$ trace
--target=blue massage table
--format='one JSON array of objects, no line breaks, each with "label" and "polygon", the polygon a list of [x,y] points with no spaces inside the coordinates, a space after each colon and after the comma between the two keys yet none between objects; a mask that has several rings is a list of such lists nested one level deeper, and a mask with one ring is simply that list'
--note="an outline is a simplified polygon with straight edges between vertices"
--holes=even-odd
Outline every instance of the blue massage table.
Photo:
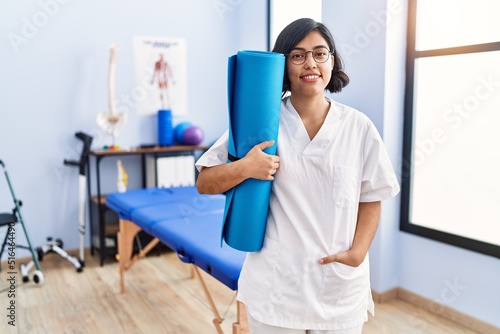
[{"label": "blue massage table", "polygon": [[[234,291],[238,289],[238,279],[246,253],[230,247],[226,244],[221,242],[221,234],[225,202],[225,195],[199,195],[195,187],[179,187],[175,188],[151,188],[134,190],[123,193],[114,193],[107,196],[106,205],[118,214],[120,218],[118,237],[118,248],[120,279],[120,291],[125,292],[124,273],[132,267],[135,261],[143,257],[160,242],[164,244],[176,252],[181,261],[192,264],[192,273],[198,277],[215,317],[213,322],[219,334],[223,332],[220,326],[223,320],[219,314],[208,289],[198,269],[202,269]],[[137,254],[133,255],[133,245],[136,234],[142,230],[155,238]],[[233,326],[233,333],[241,333],[240,318],[242,305],[237,301],[237,319]]]}]

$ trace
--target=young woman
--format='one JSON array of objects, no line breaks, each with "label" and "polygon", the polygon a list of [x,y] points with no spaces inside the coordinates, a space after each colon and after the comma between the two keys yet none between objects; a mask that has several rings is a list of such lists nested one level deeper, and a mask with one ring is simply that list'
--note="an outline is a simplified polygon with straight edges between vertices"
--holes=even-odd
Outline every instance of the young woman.
[{"label": "young woman", "polygon": [[349,82],[329,30],[322,24],[310,19],[299,19],[288,25],[278,37],[273,51],[287,55],[276,157],[262,151],[272,145],[272,141],[260,143],[252,148],[245,157],[235,162],[227,163],[227,132],[196,162],[200,173],[196,184],[200,193],[222,193],[249,178],[273,180],[264,244],[261,251],[248,254],[240,276],[238,297],[246,306],[252,334],[292,333],[361,333],[363,324],[374,307],[370,291],[368,251],[379,224],[381,201],[395,196],[399,191],[399,186],[383,143],[374,125],[365,115],[356,110],[333,101],[325,96],[325,90],[338,93]]}]

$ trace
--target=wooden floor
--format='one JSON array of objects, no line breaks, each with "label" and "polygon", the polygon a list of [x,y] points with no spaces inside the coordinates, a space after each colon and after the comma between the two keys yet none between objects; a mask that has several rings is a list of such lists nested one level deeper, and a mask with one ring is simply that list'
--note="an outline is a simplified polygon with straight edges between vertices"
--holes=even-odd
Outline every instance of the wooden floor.
[{"label": "wooden floor", "polygon": [[[20,273],[17,275],[18,285],[15,289],[16,298],[10,298],[7,272],[4,262],[0,276],[0,333],[56,333],[80,334],[87,333],[95,334],[106,333],[171,333],[175,334],[188,333],[217,333],[212,323],[213,316],[198,281],[190,276],[190,266],[179,261],[174,253],[167,252],[159,256],[153,254],[139,261],[126,274],[126,293],[120,294],[119,287],[118,263],[109,260],[103,267],[99,266],[97,257],[86,256],[86,267],[82,273],[77,273],[70,263],[54,254],[48,254],[41,263],[45,278],[43,285],[36,285],[32,283],[21,283]],[[376,317],[371,317],[364,327],[363,334],[393,333],[398,334],[404,333],[469,334],[476,333],[448,320],[441,318],[401,300],[393,300],[386,303],[376,305]],[[220,314],[226,319],[223,324],[224,333],[231,333],[232,323],[236,320],[235,293],[210,276],[204,274],[207,284],[214,293],[214,297]],[[15,327],[8,324],[8,307],[13,299],[15,303]],[[249,333],[246,327],[243,333]]]}]

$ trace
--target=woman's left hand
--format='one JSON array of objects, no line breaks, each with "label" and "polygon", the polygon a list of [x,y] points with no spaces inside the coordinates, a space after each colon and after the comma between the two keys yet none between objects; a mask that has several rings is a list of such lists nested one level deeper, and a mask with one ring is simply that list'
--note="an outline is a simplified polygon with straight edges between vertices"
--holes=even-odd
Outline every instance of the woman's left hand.
[{"label": "woman's left hand", "polygon": [[330,263],[334,262],[338,262],[352,267],[358,267],[363,261],[365,257],[360,254],[359,254],[351,249],[351,250],[344,252],[342,252],[327,256],[320,259],[319,258],[319,263],[324,265]]}]

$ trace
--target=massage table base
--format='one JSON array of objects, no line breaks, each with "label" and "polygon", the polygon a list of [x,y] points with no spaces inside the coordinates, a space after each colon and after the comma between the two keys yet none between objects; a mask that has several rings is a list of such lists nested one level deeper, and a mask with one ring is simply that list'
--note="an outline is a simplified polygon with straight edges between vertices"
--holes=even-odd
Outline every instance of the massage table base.
[{"label": "massage table base", "polygon": [[[141,228],[129,220],[121,219],[119,221],[119,230],[117,234],[120,284],[120,292],[125,293],[125,279],[124,275],[126,271],[130,269],[137,260],[146,256],[158,243],[159,239],[155,238],[148,243],[141,251],[133,256],[133,245],[135,237],[141,230]],[[192,264],[191,267],[191,277],[196,276],[198,279],[208,301],[214,317],[213,322],[218,334],[223,334],[222,328],[220,326],[224,320],[220,315],[210,292],[196,265]],[[233,324],[232,329],[232,334],[241,334],[241,320],[240,322],[242,304],[238,301],[236,303],[236,320]]]}]

